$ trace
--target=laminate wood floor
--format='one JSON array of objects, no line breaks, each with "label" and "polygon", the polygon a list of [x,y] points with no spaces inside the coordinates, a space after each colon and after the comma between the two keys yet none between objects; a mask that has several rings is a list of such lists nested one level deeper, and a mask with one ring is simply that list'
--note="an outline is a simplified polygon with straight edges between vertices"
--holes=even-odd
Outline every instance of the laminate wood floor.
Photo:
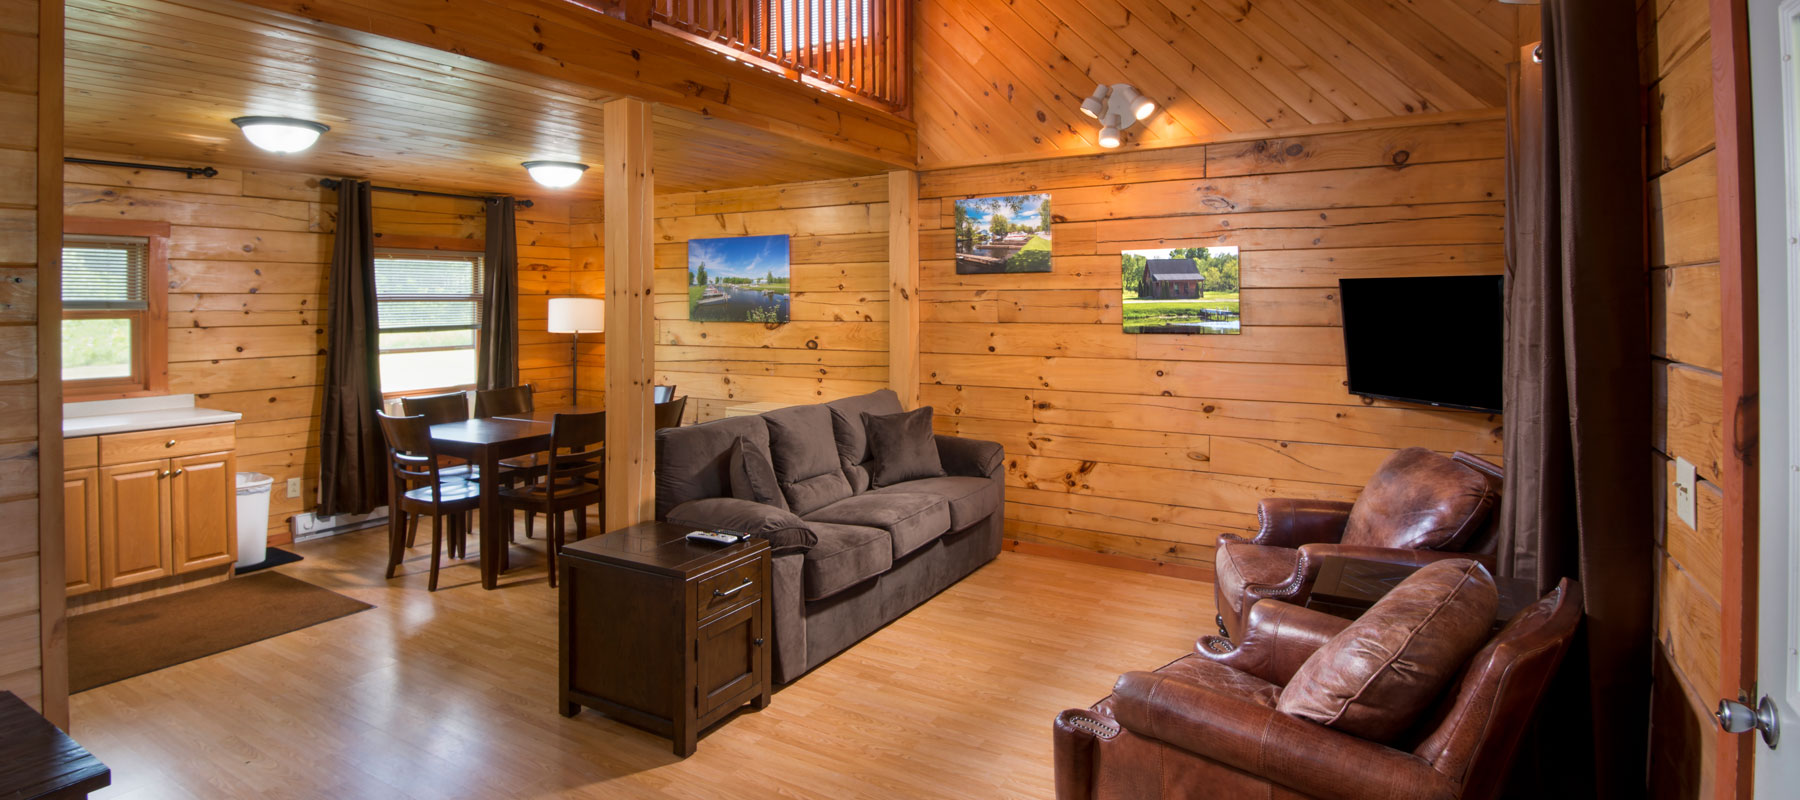
[{"label": "laminate wood floor", "polygon": [[520,545],[500,589],[484,593],[473,561],[446,568],[439,593],[426,593],[423,548],[410,552],[401,578],[382,580],[384,532],[366,531],[299,545],[306,560],[279,570],[376,605],[376,609],[79,694],[72,699],[73,734],[113,769],[113,787],[95,796],[107,798],[623,798],[1048,798],[1053,795],[1051,722],[1058,711],[1098,700],[1122,671],[1154,668],[1190,649],[1196,636],[1214,627],[1210,585],[1011,552],[776,694],[768,710],[741,712],[703,737],[696,756],[677,760],[667,742],[587,710],[571,720],[557,714],[556,594],[544,582],[541,539]]}]

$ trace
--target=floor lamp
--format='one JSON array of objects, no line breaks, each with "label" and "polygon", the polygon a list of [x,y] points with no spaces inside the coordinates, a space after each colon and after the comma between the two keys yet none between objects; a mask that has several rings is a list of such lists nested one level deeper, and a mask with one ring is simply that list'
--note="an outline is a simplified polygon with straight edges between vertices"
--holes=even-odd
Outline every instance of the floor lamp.
[{"label": "floor lamp", "polygon": [[579,405],[579,338],[582,333],[604,333],[604,301],[600,299],[581,297],[567,298],[553,298],[548,301],[548,316],[547,333],[570,333],[575,335],[571,347],[573,381],[573,405]]}]

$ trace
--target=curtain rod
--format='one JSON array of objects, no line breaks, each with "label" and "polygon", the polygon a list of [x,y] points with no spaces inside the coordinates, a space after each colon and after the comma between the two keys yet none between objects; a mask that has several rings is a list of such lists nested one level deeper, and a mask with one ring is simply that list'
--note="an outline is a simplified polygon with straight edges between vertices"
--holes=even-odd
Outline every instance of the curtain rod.
[{"label": "curtain rod", "polygon": [[[370,185],[372,191],[441,197],[458,199],[487,200],[490,196],[471,195]],[[328,177],[319,179],[320,185],[326,188],[335,190],[340,184],[342,180]],[[531,208],[534,204],[532,200],[526,199],[513,198],[516,205],[525,208]]]},{"label": "curtain rod", "polygon": [[70,163],[175,172],[182,172],[190,179],[197,176],[211,178],[219,174],[217,169],[211,166],[199,167],[183,167],[92,159],[71,157],[64,157],[64,163]]}]

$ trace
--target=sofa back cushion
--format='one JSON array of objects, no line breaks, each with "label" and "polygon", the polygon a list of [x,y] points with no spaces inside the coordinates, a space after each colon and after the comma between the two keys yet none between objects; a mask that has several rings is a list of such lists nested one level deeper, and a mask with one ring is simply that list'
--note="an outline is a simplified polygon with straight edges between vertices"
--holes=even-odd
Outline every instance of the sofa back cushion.
[{"label": "sofa back cushion", "polygon": [[1407,549],[1458,550],[1484,525],[1498,504],[1498,496],[1487,477],[1470,467],[1426,449],[1404,448],[1388,458],[1363,490],[1352,509],[1341,541],[1345,544]]},{"label": "sofa back cushion", "polygon": [[830,410],[820,404],[791,407],[766,413],[760,417],[767,424],[769,449],[778,481],[792,513],[803,515],[850,496],[854,493],[840,466]]},{"label": "sofa back cushion", "polygon": [[1283,689],[1277,709],[1374,742],[1389,742],[1408,730],[1487,639],[1498,602],[1496,584],[1484,568],[1474,560],[1454,559],[1432,563],[1408,577],[1351,624],[1312,654]]},{"label": "sofa back cushion", "polygon": [[669,510],[691,500],[731,496],[731,454],[739,437],[766,450],[770,442],[768,428],[762,417],[735,417],[689,426],[656,430],[656,518],[666,521]]},{"label": "sofa back cushion", "polygon": [[787,512],[788,506],[776,476],[766,442],[757,442],[739,436],[729,456],[730,492],[732,497],[771,506]]},{"label": "sofa back cushion", "polygon": [[903,408],[896,393],[888,388],[866,394],[843,398],[825,404],[832,414],[832,423],[841,470],[850,484],[853,492],[860,493],[870,488],[869,464],[872,455],[868,447],[866,430],[862,420],[862,414],[887,415],[901,412]]}]

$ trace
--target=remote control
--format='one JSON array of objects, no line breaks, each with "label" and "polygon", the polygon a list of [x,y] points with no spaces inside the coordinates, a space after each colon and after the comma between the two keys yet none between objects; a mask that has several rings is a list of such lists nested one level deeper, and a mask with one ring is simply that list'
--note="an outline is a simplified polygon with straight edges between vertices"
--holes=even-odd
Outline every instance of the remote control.
[{"label": "remote control", "polygon": [[696,530],[686,534],[685,538],[690,541],[707,544],[726,545],[738,543],[744,538],[742,534],[720,531],[704,531]]}]

